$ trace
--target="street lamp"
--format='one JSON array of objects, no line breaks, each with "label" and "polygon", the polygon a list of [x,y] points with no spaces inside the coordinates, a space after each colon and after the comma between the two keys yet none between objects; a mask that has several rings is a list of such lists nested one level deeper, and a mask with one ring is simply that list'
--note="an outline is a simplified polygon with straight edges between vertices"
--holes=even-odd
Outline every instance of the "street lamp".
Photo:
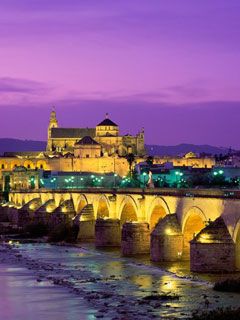
[{"label": "street lamp", "polygon": [[213,174],[215,176],[219,175],[223,175],[224,173],[225,172],[221,169],[217,171],[214,171]]},{"label": "street lamp", "polygon": [[117,174],[115,172],[114,177],[114,189],[116,186],[116,180]]},{"label": "street lamp", "polygon": [[145,177],[147,176],[147,173],[145,172],[143,173],[144,183],[144,188],[146,183],[145,181]]},{"label": "street lamp", "polygon": [[[175,172],[176,178],[176,182],[177,184],[180,180],[180,179],[183,175],[183,173],[179,171],[177,171]],[[179,176],[179,180],[178,178]]]}]

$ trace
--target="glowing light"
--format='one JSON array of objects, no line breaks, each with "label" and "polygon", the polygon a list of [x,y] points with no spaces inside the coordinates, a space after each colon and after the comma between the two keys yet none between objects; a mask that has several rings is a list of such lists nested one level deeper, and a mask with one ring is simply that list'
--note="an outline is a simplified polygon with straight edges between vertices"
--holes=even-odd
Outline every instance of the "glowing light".
[{"label": "glowing light", "polygon": [[35,205],[34,204],[30,204],[29,207],[30,210],[34,210],[35,209]]},{"label": "glowing light", "polygon": [[182,252],[178,252],[178,258],[181,258],[182,256]]},{"label": "glowing light", "polygon": [[175,233],[171,228],[167,228],[165,231],[166,235],[174,235]]},{"label": "glowing light", "polygon": [[48,213],[52,213],[54,209],[54,207],[50,206],[49,205],[46,209],[46,210]]},{"label": "glowing light", "polygon": [[167,282],[164,286],[165,289],[168,290],[173,290],[174,288],[174,286],[172,282]]},{"label": "glowing light", "polygon": [[204,243],[208,243],[212,242],[212,236],[206,233],[202,233],[204,234],[201,234],[199,238],[199,242]]}]

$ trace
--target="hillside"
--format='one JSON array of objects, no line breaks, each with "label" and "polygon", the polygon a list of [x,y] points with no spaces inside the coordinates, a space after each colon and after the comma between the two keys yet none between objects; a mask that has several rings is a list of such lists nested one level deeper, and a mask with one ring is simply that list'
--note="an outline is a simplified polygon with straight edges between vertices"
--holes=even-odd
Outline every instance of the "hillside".
[{"label": "hillside", "polygon": [[[215,154],[221,154],[219,153],[225,154],[228,152],[228,148],[224,148],[207,145],[180,144],[178,145],[172,146],[150,145],[146,145],[146,149],[149,155],[158,155],[162,156],[165,155],[174,156],[178,155],[185,154],[190,151],[198,153],[205,153],[214,155]],[[3,154],[4,152],[25,151],[42,151],[46,149],[46,142],[43,141],[25,140],[6,138],[0,138],[0,154]]]},{"label": "hillside", "polygon": [[46,149],[46,143],[42,141],[25,140],[6,138],[1,138],[0,141],[0,154],[2,154],[5,152],[24,151],[41,151]]},{"label": "hillside", "polygon": [[180,145],[170,146],[150,145],[146,145],[146,149],[148,154],[153,155],[151,156],[157,155],[161,156],[166,155],[173,156],[182,155],[192,151],[193,152],[200,154],[200,153],[213,154],[211,155],[220,154],[225,154],[228,152],[228,148],[217,147],[208,145],[204,145],[184,144],[178,144]]}]

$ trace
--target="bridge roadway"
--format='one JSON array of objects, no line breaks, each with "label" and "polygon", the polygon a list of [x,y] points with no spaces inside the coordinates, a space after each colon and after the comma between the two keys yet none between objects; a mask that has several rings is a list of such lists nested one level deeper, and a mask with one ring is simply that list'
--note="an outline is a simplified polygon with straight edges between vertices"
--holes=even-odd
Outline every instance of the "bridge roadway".
[{"label": "bridge roadway", "polygon": [[137,188],[112,189],[102,188],[66,189],[61,189],[52,190],[43,188],[36,190],[30,190],[12,191],[9,196],[9,201],[20,207],[34,199],[40,198],[42,204],[52,199],[56,208],[62,203],[67,200],[72,200],[76,213],[79,213],[84,206],[88,204],[92,204],[95,218],[106,217],[120,219],[127,218],[128,215],[134,215],[134,221],[144,221],[150,224],[151,229],[159,218],[161,218],[167,214],[176,213],[183,230],[186,228],[186,223],[198,217],[203,222],[210,220],[214,221],[217,217],[222,216],[234,240],[236,241],[240,225],[240,190],[236,189],[186,189],[164,188],[145,189]]},{"label": "bridge roadway", "polygon": [[189,243],[200,231],[204,229],[209,221],[214,221],[221,216],[223,220],[236,248],[236,252],[239,257],[240,249],[240,190],[234,189],[186,189],[156,188],[152,189],[148,188],[142,189],[138,188],[118,189],[94,188],[81,189],[48,190],[46,189],[13,191],[9,194],[9,200],[12,206],[18,208],[27,207],[33,211],[42,207],[47,213],[56,212],[57,209],[66,214],[73,211],[75,215],[80,215],[87,207],[92,209],[92,219],[105,218],[120,220],[122,226],[126,221],[134,221],[138,223],[148,223],[151,231],[155,228],[156,224],[162,219],[171,214],[175,214],[177,220],[183,236],[184,246],[187,255],[189,255]]}]

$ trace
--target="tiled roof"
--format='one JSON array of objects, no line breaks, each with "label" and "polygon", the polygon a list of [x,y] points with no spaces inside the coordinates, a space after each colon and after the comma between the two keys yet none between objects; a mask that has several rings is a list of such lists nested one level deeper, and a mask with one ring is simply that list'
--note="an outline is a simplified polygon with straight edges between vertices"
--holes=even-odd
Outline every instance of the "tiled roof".
[{"label": "tiled roof", "polygon": [[96,132],[95,128],[52,128],[51,131],[51,138],[77,138],[79,139],[85,136],[95,137],[96,136]]},{"label": "tiled roof", "polygon": [[107,118],[105,119],[96,126],[113,126],[117,127],[119,125],[116,124],[111,120]]},{"label": "tiled roof", "polygon": [[97,142],[89,136],[86,136],[84,137],[79,141],[74,145],[99,145],[98,142]]}]

